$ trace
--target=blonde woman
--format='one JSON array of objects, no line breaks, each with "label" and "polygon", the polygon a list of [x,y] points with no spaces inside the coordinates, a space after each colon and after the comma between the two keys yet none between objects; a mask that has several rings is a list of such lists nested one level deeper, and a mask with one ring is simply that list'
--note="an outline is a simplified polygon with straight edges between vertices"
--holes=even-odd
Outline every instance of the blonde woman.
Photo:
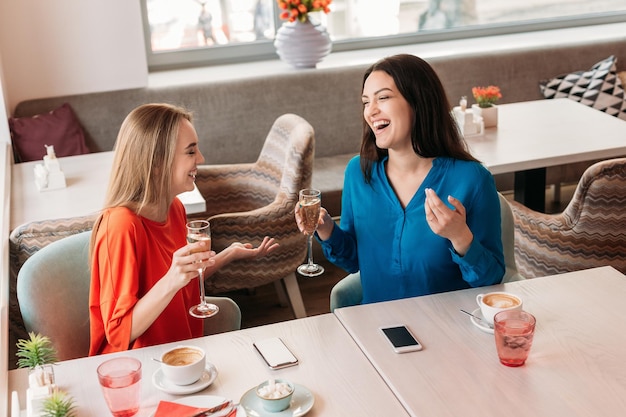
[{"label": "blonde woman", "polygon": [[[205,276],[209,276],[222,266],[236,259],[265,256],[279,245],[267,236],[257,249],[250,244],[235,243],[218,254],[206,249],[196,253],[191,252],[204,246],[204,242],[186,243],[186,215],[184,207],[176,196],[180,193],[192,190],[198,165],[204,162],[190,113],[181,108],[166,104],[147,104],[134,109],[123,122],[116,143],[112,172],[103,210],[94,227],[91,240],[90,335],[90,355],[120,351],[202,336],[204,321],[188,315],[188,309],[199,300],[198,267],[205,267]],[[220,314],[206,321],[210,333],[230,326],[222,323],[238,322],[240,312],[235,303],[227,298],[214,298],[210,301],[220,306]]]}]

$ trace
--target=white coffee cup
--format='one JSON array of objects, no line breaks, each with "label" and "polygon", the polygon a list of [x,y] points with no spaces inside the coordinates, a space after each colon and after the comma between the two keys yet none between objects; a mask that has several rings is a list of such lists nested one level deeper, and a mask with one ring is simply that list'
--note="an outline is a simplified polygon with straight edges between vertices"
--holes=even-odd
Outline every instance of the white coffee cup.
[{"label": "white coffee cup", "polygon": [[206,362],[206,356],[204,351],[200,347],[184,345],[186,346],[177,346],[163,353],[160,359],[162,371],[166,379],[176,385],[189,385],[199,380],[205,370]]},{"label": "white coffee cup", "polygon": [[484,294],[477,294],[476,299],[477,303],[481,310],[482,316],[488,323],[493,324],[494,322],[494,317],[498,312],[508,310],[521,310],[523,305],[523,301],[519,296],[505,292],[491,292]]}]

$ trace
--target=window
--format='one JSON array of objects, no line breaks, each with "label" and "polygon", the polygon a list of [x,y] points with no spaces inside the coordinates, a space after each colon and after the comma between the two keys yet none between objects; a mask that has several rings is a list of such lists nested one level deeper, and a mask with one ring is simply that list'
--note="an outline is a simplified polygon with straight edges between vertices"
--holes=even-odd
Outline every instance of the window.
[{"label": "window", "polygon": [[[333,41],[333,51],[350,50],[451,39],[604,23],[623,22],[626,18],[626,2],[622,0],[526,0],[522,2],[501,0],[333,0],[330,14],[315,13],[312,19],[326,26]],[[151,70],[260,60],[276,58],[273,42],[275,31],[282,23],[278,16],[280,12],[274,0],[142,0],[149,66]]]}]

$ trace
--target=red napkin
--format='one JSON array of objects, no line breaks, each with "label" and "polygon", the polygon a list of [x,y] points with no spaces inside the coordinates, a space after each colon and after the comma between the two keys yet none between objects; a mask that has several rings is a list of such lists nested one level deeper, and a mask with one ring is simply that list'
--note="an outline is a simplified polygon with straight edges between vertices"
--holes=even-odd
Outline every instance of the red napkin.
[{"label": "red napkin", "polygon": [[173,416],[180,417],[187,417],[194,416],[201,412],[208,410],[208,408],[198,408],[161,400],[155,412],[154,417],[169,417]]}]

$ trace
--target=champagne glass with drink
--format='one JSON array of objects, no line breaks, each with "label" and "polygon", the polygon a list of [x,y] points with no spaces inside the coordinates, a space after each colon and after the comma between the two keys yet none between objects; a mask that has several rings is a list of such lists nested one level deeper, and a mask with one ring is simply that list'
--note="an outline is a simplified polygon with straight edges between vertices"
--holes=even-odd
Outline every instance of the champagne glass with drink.
[{"label": "champagne glass with drink", "polygon": [[324,271],[323,267],[313,262],[312,247],[313,235],[317,228],[320,214],[321,204],[321,191],[313,189],[304,189],[299,191],[299,204],[300,208],[299,212],[302,219],[303,231],[307,235],[308,245],[308,262],[298,267],[297,271],[302,275],[308,277],[313,277],[321,275]]},{"label": "champagne glass with drink", "polygon": [[[207,245],[205,248],[193,250],[192,253],[211,250],[211,242],[210,225],[208,221],[204,220],[195,220],[187,223],[187,239],[188,243],[192,243],[201,241],[205,241]],[[204,275],[204,268],[198,268],[200,292],[200,304],[194,306],[190,308],[189,312],[193,317],[202,318],[208,318],[218,313],[219,308],[216,304],[207,303],[205,298]]]}]

